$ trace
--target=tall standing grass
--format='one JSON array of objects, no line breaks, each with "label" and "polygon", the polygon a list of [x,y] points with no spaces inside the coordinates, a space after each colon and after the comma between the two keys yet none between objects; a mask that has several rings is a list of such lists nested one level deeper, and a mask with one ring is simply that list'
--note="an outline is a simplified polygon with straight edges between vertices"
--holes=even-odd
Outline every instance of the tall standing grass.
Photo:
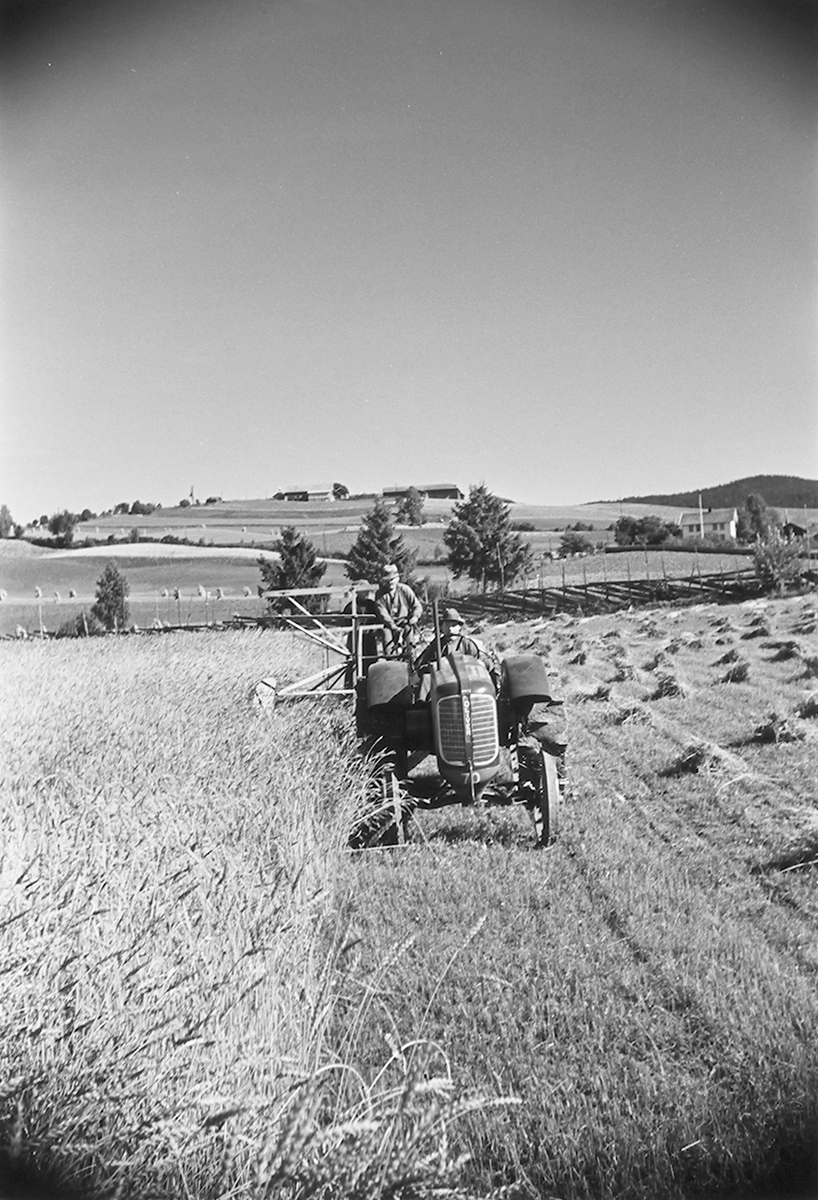
[{"label": "tall standing grass", "polygon": [[297,1195],[338,1193],[366,1195],[404,1177],[452,1179],[445,1148],[445,1087],[429,1088],[414,1064],[391,1094],[359,1088],[343,1109],[330,1109],[328,1083],[350,1071],[330,1057],[326,1036],[334,1005],[334,972],[344,933],[338,918],[337,876],[363,787],[344,707],[308,703],[266,711],[252,705],[252,684],[272,671],[285,679],[315,668],[287,634],[231,633],[3,646],[0,837],[0,965],[4,1000],[0,1013],[0,1110],[6,1171],[82,1182],[84,1195],[261,1196],[285,1186]]}]

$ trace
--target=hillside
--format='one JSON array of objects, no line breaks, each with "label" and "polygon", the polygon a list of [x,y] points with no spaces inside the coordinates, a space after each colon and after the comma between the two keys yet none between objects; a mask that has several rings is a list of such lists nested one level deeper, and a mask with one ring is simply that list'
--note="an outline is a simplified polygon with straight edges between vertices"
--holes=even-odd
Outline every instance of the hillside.
[{"label": "hillside", "polygon": [[[818,506],[818,481],[783,475],[757,475],[700,490],[702,503],[706,507],[740,507],[749,495],[755,493],[762,495],[769,506],[793,509]],[[699,491],[690,491],[683,493],[624,497],[622,502],[648,504],[672,505],[682,508],[697,507],[699,502]]]}]

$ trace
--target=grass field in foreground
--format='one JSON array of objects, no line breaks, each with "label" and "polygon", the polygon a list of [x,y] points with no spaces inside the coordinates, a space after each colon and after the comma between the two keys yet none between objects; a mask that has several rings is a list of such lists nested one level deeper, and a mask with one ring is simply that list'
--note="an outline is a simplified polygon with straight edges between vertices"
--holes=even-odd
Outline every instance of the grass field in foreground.
[{"label": "grass field in foreground", "polygon": [[367,1037],[374,1065],[384,1040],[410,1028],[444,1048],[460,1087],[521,1100],[474,1118],[456,1145],[473,1155],[467,1176],[475,1190],[515,1183],[525,1195],[571,1198],[816,1195],[818,1134],[818,942],[818,793],[818,653],[815,600],[807,600],[535,623],[484,631],[507,649],[540,649],[562,678],[569,707],[568,789],[559,842],[546,852],[533,851],[524,814],[451,809],[421,816],[408,848],[350,862],[346,889],[360,943],[346,989],[352,1004],[366,988],[372,997]]},{"label": "grass field in foreground", "polygon": [[446,1197],[458,1184],[479,1197],[504,1183],[515,1196],[578,1200],[805,1195],[818,1118],[818,1020],[816,731],[818,727],[816,601],[807,599],[540,621],[483,631],[502,650],[535,649],[546,656],[567,698],[569,790],[558,844],[536,852],[523,812],[446,810],[421,820],[406,849],[349,856],[343,838],[363,783],[344,709],[304,705],[259,711],[248,700],[255,680],[270,673],[289,679],[309,665],[290,634],[229,633],[1,645],[0,805],[1,1123],[3,1144],[81,1175],[84,1200],[119,1185],[123,1197],[247,1200],[276,1195]]}]

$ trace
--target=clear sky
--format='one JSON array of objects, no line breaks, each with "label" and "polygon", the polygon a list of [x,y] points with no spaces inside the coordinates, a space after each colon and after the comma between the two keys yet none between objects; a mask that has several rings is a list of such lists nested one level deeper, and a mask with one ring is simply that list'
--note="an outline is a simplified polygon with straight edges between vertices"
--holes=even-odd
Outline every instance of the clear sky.
[{"label": "clear sky", "polygon": [[498,494],[531,503],[557,504],[706,486],[761,472],[818,476],[818,376],[816,4],[808,0],[146,0],[45,3],[23,0],[2,10],[2,401],[0,498],[21,522],[62,507],[98,510],[133,499],[173,504],[194,486],[197,496],[258,497],[295,483],[342,482],[355,492],[408,482],[485,483]]}]

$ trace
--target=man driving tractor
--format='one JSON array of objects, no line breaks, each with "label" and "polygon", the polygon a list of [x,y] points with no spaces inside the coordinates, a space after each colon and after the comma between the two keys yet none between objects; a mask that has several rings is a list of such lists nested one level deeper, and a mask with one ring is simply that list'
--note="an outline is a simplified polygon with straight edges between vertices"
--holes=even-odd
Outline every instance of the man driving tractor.
[{"label": "man driving tractor", "polygon": [[[463,654],[482,661],[496,680],[498,676],[498,660],[492,651],[481,641],[464,630],[464,619],[456,608],[450,607],[444,610],[441,617],[441,653],[443,657],[451,653]],[[418,657],[415,664],[417,668],[422,670],[435,662],[437,654],[435,641],[425,648]]]}]

